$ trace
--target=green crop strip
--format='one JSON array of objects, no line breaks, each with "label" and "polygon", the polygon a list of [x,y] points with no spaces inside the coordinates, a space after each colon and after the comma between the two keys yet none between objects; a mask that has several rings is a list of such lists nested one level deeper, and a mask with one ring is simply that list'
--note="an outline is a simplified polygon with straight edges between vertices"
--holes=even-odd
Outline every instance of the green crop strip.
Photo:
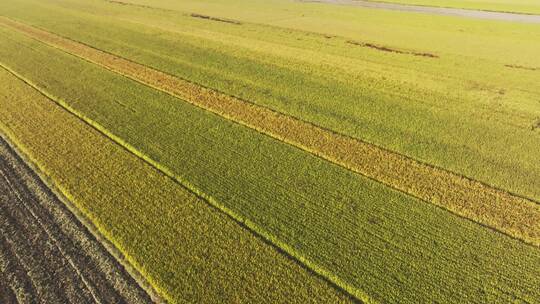
[{"label": "green crop strip", "polygon": [[52,101],[56,102],[63,108],[100,132],[125,149],[146,162],[166,176],[174,180],[208,202],[213,206],[231,218],[235,221],[272,244],[273,244],[295,259],[307,266],[316,273],[357,298],[365,301],[371,303],[373,302],[367,294],[338,277],[330,270],[320,266],[308,259],[300,252],[296,250],[288,244],[270,234],[264,229],[260,227],[254,222],[224,205],[210,196],[202,192],[196,187],[188,181],[150,157],[142,153],[127,142],[73,108],[66,102],[46,92],[41,90],[29,80],[19,75],[14,71],[0,63],[0,67],[8,71],[41,93]]},{"label": "green crop strip", "polygon": [[[60,100],[79,113],[173,173],[209,197],[250,221],[315,265],[330,271],[332,276],[341,280],[376,302],[416,303],[422,301],[459,302],[465,298],[471,302],[506,302],[516,298],[534,302],[540,297],[536,288],[539,254],[538,249],[453,215],[432,205],[409,197],[293,147],[227,120],[153,89],[33,40],[19,33],[0,29],[3,38],[0,47],[3,64],[51,96]],[[74,77],[64,77],[68,72]]]},{"label": "green crop strip", "polygon": [[[228,2],[208,0],[152,1],[152,6],[168,8],[159,10],[136,6],[112,4],[103,1],[59,0],[36,1],[22,0],[15,2],[10,0],[0,3],[0,13],[83,43],[193,82],[287,114],[346,135],[363,140],[421,161],[535,200],[540,201],[538,151],[540,132],[530,129],[540,113],[537,101],[540,94],[537,84],[538,71],[508,68],[504,65],[534,68],[539,66],[537,53],[540,43],[536,38],[538,26],[416,15],[378,10],[367,10],[315,5],[278,0],[269,3],[261,0]],[[411,52],[422,51],[440,55],[439,59],[417,58],[347,44],[351,40]],[[215,17],[238,20],[242,25],[231,24],[190,17],[193,12]],[[307,17],[284,22],[271,22],[270,18],[284,19],[303,13]]]},{"label": "green crop strip", "polygon": [[117,136],[73,108],[66,102],[41,90],[28,80],[0,63],[0,67],[8,71],[51,100],[57,103],[67,111],[83,121],[134,155],[138,157],[166,176],[177,182],[183,187],[187,188],[197,196],[202,198],[211,205],[225,214],[242,226],[245,227],[261,238],[273,245],[308,267],[316,273],[338,287],[343,289],[357,298],[371,303],[373,301],[366,294],[335,275],[331,271],[320,266],[314,263],[290,246],[267,232],[249,219],[227,207],[201,191],[191,183],[169,169],[138,150],[121,138]]},{"label": "green crop strip", "polygon": [[349,137],[344,136],[280,113],[194,84],[162,72],[41,30],[2,18],[1,22],[34,38],[133,79],[173,95],[198,106],[296,146],[337,164],[399,190],[447,209],[457,214],[538,246],[540,242],[540,205],[529,200],[432,166],[426,165],[406,157]]},{"label": "green crop strip", "polygon": [[[114,243],[135,267],[143,273],[166,299],[173,303],[189,302],[244,301],[263,301],[304,303],[312,301],[319,302],[350,302],[349,298],[284,256],[214,209],[186,189],[178,185],[159,171],[104,136],[94,128],[84,123],[1,68],[0,127],[56,184],[67,197],[97,226],[101,233]],[[218,268],[215,264],[216,260],[221,264]]]},{"label": "green crop strip", "polygon": [[[539,28],[527,25],[415,15],[393,12],[353,9],[276,0],[270,3],[259,0],[218,1],[152,1],[152,6],[167,8],[166,10],[126,5],[111,4],[103,1],[55,0],[40,1],[22,0],[17,2],[7,1],[0,4],[0,13],[133,61],[225,93],[364,141],[536,201],[540,201],[539,132],[531,127],[540,115],[538,101],[537,71],[509,68],[504,65],[535,67],[539,65],[536,54],[540,45],[535,37]],[[350,40],[411,52],[425,51],[440,55],[439,59],[419,58],[349,45]],[[224,23],[190,17],[193,12],[215,17],[238,20],[242,25]],[[284,22],[268,20],[272,18],[285,19],[302,13],[307,17]]]}]

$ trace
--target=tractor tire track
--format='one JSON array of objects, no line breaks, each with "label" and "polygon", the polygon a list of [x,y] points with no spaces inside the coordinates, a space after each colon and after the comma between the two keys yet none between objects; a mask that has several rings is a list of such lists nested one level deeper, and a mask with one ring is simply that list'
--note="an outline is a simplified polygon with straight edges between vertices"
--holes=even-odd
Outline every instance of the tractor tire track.
[{"label": "tractor tire track", "polygon": [[0,289],[3,303],[150,303],[151,299],[137,284],[122,267],[60,201],[26,165],[4,140],[0,136],[0,233]]}]

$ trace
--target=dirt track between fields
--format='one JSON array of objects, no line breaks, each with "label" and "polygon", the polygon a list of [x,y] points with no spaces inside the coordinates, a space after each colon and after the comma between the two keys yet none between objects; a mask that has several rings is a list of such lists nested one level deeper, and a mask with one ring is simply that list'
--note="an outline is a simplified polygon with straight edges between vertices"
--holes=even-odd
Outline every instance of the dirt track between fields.
[{"label": "dirt track between fields", "polygon": [[0,303],[152,303],[151,299],[127,272],[107,251],[88,230],[46,186],[0,136]]},{"label": "dirt track between fields", "polygon": [[413,5],[408,5],[392,3],[379,2],[362,0],[296,0],[300,2],[313,3],[321,3],[339,5],[353,6],[367,8],[390,10],[398,11],[438,15],[462,17],[480,19],[496,20],[513,22],[532,23],[540,23],[540,15],[531,15],[506,12],[497,12],[477,10],[468,9],[450,8]]}]

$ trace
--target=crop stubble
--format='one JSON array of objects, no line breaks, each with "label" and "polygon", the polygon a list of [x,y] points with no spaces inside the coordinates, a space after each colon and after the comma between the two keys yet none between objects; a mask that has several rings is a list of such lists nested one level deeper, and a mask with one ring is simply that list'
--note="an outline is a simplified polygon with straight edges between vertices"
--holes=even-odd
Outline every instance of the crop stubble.
[{"label": "crop stubble", "polygon": [[540,245],[540,205],[535,202],[448,171],[425,164],[391,151],[386,150],[368,143],[333,132],[301,120],[195,84],[123,58],[24,24],[0,16],[0,23],[18,30],[36,39],[147,85],[173,95],[200,107],[300,148],[400,191],[442,207],[452,212],[537,246]]}]

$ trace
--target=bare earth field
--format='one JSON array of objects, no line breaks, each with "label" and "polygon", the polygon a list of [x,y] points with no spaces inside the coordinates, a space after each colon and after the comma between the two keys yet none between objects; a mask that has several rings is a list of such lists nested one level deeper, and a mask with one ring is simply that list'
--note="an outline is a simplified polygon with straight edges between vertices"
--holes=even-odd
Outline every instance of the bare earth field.
[{"label": "bare earth field", "polygon": [[0,139],[0,303],[152,303],[151,299],[127,272],[105,249],[86,228],[29,168],[4,140]]}]

